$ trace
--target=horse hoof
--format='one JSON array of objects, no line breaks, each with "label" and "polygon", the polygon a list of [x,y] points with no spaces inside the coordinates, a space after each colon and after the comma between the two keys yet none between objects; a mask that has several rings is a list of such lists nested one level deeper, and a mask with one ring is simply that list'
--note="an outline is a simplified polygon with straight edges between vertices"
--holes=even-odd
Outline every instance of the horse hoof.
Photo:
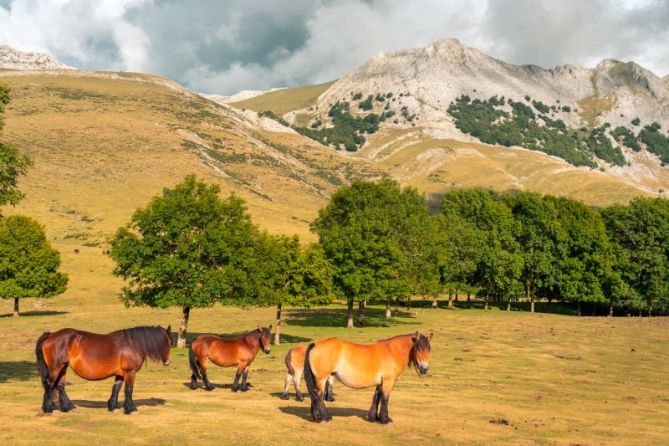
[{"label": "horse hoof", "polygon": [[204,388],[206,389],[204,390],[208,391],[212,391],[216,388],[213,386],[209,386]]},{"label": "horse hoof", "polygon": [[385,418],[387,419],[382,419],[381,418],[380,423],[385,425],[389,424],[393,424],[393,422],[391,418]]},{"label": "horse hoof", "polygon": [[368,417],[368,421],[374,423],[378,422],[379,420],[379,418],[375,416],[376,417]]},{"label": "horse hoof", "polygon": [[280,398],[283,400],[289,400],[289,395],[287,394],[282,394],[282,396]]},{"label": "horse hoof", "polygon": [[249,391],[249,388],[248,387],[244,387],[240,389],[242,391],[240,392],[245,392]]},{"label": "horse hoof", "polygon": [[[300,402],[304,401],[304,397],[301,395],[297,395],[295,398],[296,401]],[[288,399],[287,397],[286,399]]]}]

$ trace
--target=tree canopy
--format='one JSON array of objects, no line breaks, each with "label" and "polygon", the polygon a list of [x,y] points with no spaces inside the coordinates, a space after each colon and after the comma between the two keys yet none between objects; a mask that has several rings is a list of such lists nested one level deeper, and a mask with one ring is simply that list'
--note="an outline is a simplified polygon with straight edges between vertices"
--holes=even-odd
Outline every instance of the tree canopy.
[{"label": "tree canopy", "polygon": [[[18,180],[20,176],[25,175],[32,164],[31,160],[27,156],[20,153],[18,149],[10,145],[0,142],[0,206],[8,204],[13,206],[17,204],[24,198],[24,194],[18,189]],[[10,88],[6,85],[0,82],[0,131],[2,131],[4,124],[3,114],[10,99]]]}]

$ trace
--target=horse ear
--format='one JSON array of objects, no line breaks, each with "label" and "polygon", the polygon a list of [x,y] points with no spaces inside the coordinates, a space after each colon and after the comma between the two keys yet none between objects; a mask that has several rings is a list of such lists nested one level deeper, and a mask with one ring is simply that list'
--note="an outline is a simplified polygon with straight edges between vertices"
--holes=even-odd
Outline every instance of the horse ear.
[{"label": "horse ear", "polygon": [[262,332],[262,328],[260,324],[259,323],[257,331],[258,330],[260,332]]},{"label": "horse ear", "polygon": [[268,331],[270,331],[271,333],[272,325],[271,323],[268,329]]},{"label": "horse ear", "polygon": [[416,331],[414,336],[414,340],[417,341],[420,339],[420,335],[419,331]]},{"label": "horse ear", "polygon": [[171,323],[166,329],[167,333],[170,334],[171,332]]},{"label": "horse ear", "polygon": [[432,339],[434,334],[435,333],[431,332],[428,337],[428,342],[431,342]]}]

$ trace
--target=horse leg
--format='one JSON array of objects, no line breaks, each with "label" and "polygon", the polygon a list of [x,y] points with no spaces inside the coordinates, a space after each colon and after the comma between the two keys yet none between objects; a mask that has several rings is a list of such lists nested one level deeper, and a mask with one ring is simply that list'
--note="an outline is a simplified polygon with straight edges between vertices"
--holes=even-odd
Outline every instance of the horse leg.
[{"label": "horse leg", "polygon": [[248,370],[250,365],[248,365],[243,369],[242,374],[242,382],[240,388],[241,392],[245,392],[249,390],[249,385],[247,382]]},{"label": "horse leg", "polygon": [[317,418],[314,419],[320,422],[321,421],[325,421],[327,422],[332,420],[332,416],[328,413],[324,404],[324,397],[325,393],[324,388],[325,390],[328,377],[317,381],[317,387],[318,397],[316,405]]},{"label": "horse leg", "polygon": [[120,392],[121,387],[124,381],[123,376],[116,376],[115,381],[113,385],[111,395],[108,401],[108,407],[109,411],[113,411],[118,409],[118,396]]},{"label": "horse leg", "polygon": [[332,375],[330,376],[329,376],[325,384],[325,400],[329,402],[331,402],[335,401],[334,395],[333,392],[333,381],[334,377]]},{"label": "horse leg", "polygon": [[134,370],[126,372],[124,377],[125,385],[125,390],[124,413],[127,414],[131,414],[137,412],[137,408],[136,408],[132,399],[132,395],[134,384],[136,372]]},{"label": "horse leg", "polygon": [[293,380],[291,374],[287,373],[285,378],[284,387],[284,391],[281,397],[281,399],[286,400],[290,399],[289,398],[289,390],[290,384]]},{"label": "horse leg", "polygon": [[375,422],[379,421],[378,412],[378,408],[381,396],[381,386],[377,384],[376,388],[368,415],[368,421]]},{"label": "horse leg", "polygon": [[304,398],[299,389],[300,381],[301,383],[302,372],[300,371],[296,371],[294,376],[293,379],[295,390],[295,397],[296,401],[302,401],[305,399]]},{"label": "horse leg", "polygon": [[63,412],[69,412],[75,409],[75,407],[72,402],[67,395],[65,389],[65,376],[68,365],[69,364],[65,364],[61,370],[57,379],[55,383],[55,387],[58,391],[59,395],[59,400],[62,413]]},{"label": "horse leg", "polygon": [[208,378],[207,371],[207,362],[206,364],[207,359],[205,357],[204,364],[200,364],[200,367],[205,390],[210,391],[214,390],[214,387],[210,382]]},{"label": "horse leg", "polygon": [[388,415],[388,405],[390,393],[393,387],[394,380],[386,380],[384,379],[381,386],[381,408],[379,416],[379,421],[383,424],[387,424],[392,423],[392,419]]},{"label": "horse leg", "polygon": [[232,386],[232,391],[234,392],[238,392],[239,390],[239,380],[241,376],[243,370],[244,369],[239,366],[236,372],[234,380]]},{"label": "horse leg", "polygon": [[44,389],[45,389],[42,408],[44,413],[52,413],[56,408],[53,399],[53,393],[55,388],[55,384],[57,379],[59,375],[60,369],[55,372],[53,370],[49,369],[48,373],[44,381]]}]

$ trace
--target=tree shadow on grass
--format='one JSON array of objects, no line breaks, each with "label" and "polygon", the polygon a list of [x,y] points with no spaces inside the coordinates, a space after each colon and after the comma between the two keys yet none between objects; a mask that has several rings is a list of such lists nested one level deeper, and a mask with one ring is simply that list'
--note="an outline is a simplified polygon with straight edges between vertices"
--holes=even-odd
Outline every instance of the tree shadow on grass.
[{"label": "tree shadow on grass", "polygon": [[[332,417],[358,417],[367,420],[368,411],[356,408],[334,407],[328,407],[327,410]],[[311,418],[310,405],[303,406],[291,406],[279,407],[279,410],[287,414],[296,416],[300,418],[310,420]]]},{"label": "tree shadow on grass", "polygon": [[[340,327],[345,326],[346,320],[346,309],[329,309],[310,309],[290,310],[286,312],[286,322],[291,325],[298,326],[325,327]],[[393,318],[389,320],[385,318],[385,309],[375,308],[368,307],[365,311],[365,327],[387,327],[399,325],[420,325],[419,321],[402,320],[397,318],[412,317],[409,313],[405,312],[395,313]],[[357,310],[354,317],[357,318]]]},{"label": "tree shadow on grass", "polygon": [[[85,408],[102,409],[108,410],[107,401],[100,401],[78,400],[72,400],[72,403],[76,406]],[[146,406],[154,407],[157,406],[161,406],[165,404],[167,400],[160,398],[148,398],[146,399],[133,399],[133,401],[137,407]]]},{"label": "tree shadow on grass", "polygon": [[[44,310],[46,311],[31,311],[21,312],[19,318],[27,317],[42,316],[49,316],[67,314],[70,312],[62,311]],[[0,318],[6,318],[13,317],[13,313],[0,314]]]},{"label": "tree shadow on grass", "polygon": [[0,383],[3,383],[11,381],[26,381],[36,379],[38,376],[38,370],[35,362],[31,361],[7,361],[5,362],[0,362]]}]

